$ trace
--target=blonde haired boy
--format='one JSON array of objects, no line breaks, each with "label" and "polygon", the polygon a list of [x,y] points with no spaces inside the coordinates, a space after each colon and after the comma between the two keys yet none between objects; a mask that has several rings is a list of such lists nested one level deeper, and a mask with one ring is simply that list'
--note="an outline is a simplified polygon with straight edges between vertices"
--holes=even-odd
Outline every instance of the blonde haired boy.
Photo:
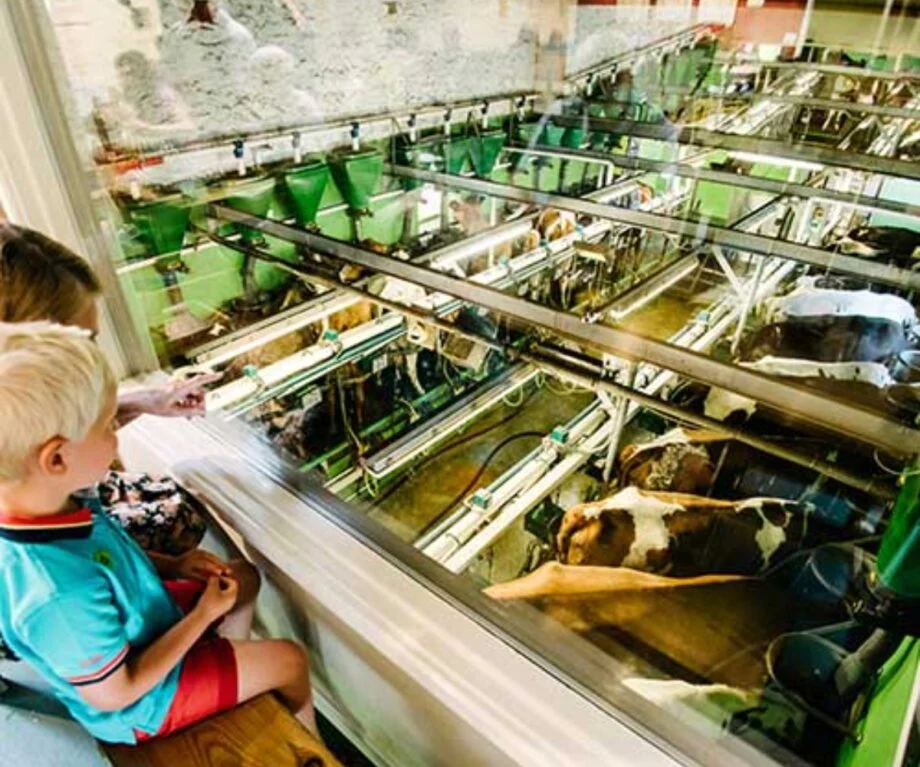
[{"label": "blonde haired boy", "polygon": [[[85,331],[44,323],[0,324],[0,634],[8,646],[46,678],[73,716],[101,741],[132,743],[173,732],[271,689],[276,691],[307,727],[315,732],[305,652],[295,643],[280,640],[246,641],[246,637],[257,585],[247,574],[252,568],[225,562],[199,550],[180,558],[148,557],[123,531],[104,516],[93,497],[76,493],[97,483],[116,455],[116,381],[102,354]],[[218,620],[224,637],[212,630]]]}]

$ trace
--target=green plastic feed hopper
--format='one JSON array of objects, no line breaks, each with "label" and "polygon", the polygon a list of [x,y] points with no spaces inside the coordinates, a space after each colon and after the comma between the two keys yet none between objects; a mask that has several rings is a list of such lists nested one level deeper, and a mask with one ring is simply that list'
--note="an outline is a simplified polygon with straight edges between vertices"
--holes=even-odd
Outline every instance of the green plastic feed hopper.
[{"label": "green plastic feed hopper", "polygon": [[443,155],[445,163],[445,169],[447,173],[457,175],[469,169],[471,146],[473,139],[469,137],[452,137],[449,141],[445,141],[443,145]]},{"label": "green plastic feed hopper", "polygon": [[371,198],[377,186],[383,171],[384,155],[376,150],[351,151],[334,154],[329,159],[329,167],[332,177],[344,200],[352,210],[366,210],[370,208]]},{"label": "green plastic feed hopper", "polygon": [[[394,160],[397,165],[408,166],[419,168],[425,168],[424,158],[424,154],[420,149],[419,145],[411,142],[407,136],[403,134],[398,134],[395,140],[394,147]],[[403,188],[407,191],[409,191],[419,188],[423,182],[413,179],[402,179]]]},{"label": "green plastic feed hopper", "polygon": [[191,208],[190,201],[179,195],[155,201],[135,204],[129,208],[129,220],[136,226],[143,244],[151,254],[159,255],[176,252],[181,249],[189,223]]},{"label": "green plastic feed hopper", "polygon": [[506,142],[506,136],[503,130],[488,131],[473,139],[470,144],[470,154],[474,171],[478,177],[484,178],[489,176],[495,165]]},{"label": "green plastic feed hopper", "polygon": [[[266,217],[273,201],[276,181],[274,177],[259,177],[252,179],[245,179],[223,183],[223,190],[226,194],[221,201],[227,206],[246,213],[262,218]],[[251,244],[264,241],[264,237],[257,229],[240,225],[240,231],[244,242]]]},{"label": "green plastic feed hopper", "polygon": [[561,146],[573,149],[577,149],[581,147],[584,142],[587,132],[585,129],[568,127],[565,131],[562,137]]},{"label": "green plastic feed hopper", "polygon": [[317,213],[329,179],[329,168],[324,162],[316,160],[290,170],[284,173],[284,182],[294,208],[295,217],[299,226],[304,227],[315,224]]},{"label": "green plastic feed hopper", "polygon": [[519,140],[529,146],[534,146],[541,142],[543,138],[544,129],[544,125],[540,123],[527,123],[519,125],[518,131]]},{"label": "green plastic feed hopper", "polygon": [[548,146],[554,147],[558,147],[562,145],[562,141],[565,134],[568,129],[563,126],[559,126],[552,123],[547,123],[544,128],[543,134],[541,138],[541,143]]}]

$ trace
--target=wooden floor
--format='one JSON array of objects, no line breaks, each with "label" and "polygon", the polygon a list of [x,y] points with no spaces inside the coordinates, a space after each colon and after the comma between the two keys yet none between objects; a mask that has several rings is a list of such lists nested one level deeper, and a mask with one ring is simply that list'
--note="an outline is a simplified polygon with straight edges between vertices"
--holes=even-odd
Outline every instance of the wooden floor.
[{"label": "wooden floor", "polygon": [[103,750],[116,767],[341,767],[340,763],[271,695],[262,695],[252,701],[170,737],[150,741],[138,746],[104,745]]}]

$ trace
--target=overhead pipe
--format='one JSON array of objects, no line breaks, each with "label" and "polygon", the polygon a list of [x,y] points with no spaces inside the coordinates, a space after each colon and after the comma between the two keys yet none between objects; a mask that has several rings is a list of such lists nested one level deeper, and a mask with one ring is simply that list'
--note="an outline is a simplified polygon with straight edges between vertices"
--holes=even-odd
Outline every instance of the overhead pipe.
[{"label": "overhead pipe", "polygon": [[643,45],[605,60],[602,62],[566,75],[566,81],[575,82],[585,79],[593,75],[611,70],[656,50],[678,46],[693,42],[703,33],[713,28],[711,23],[699,23],[688,28]]},{"label": "overhead pipe", "polygon": [[[390,138],[394,121],[407,121],[413,118],[415,131],[441,126],[445,106],[432,106],[354,115],[316,123],[297,123],[280,126],[271,130],[246,134],[246,140],[250,142],[269,142],[273,159],[293,158],[296,150],[302,155],[314,151],[321,151],[336,143],[349,132],[355,122],[361,123],[364,141]],[[227,163],[222,158],[238,136],[226,136],[183,142],[172,142],[150,149],[110,157],[101,167],[117,167],[129,161],[133,167],[140,164],[143,175],[154,174],[157,168],[149,164],[167,162],[173,157],[181,155],[199,172],[203,171],[202,162],[209,154],[218,162]],[[498,116],[511,114],[514,110],[533,103],[540,94],[528,91],[490,97],[490,114]],[[482,99],[461,100],[451,105],[456,120],[465,122],[468,114],[478,115],[482,107]],[[290,137],[296,134],[300,136],[296,147]],[[201,155],[192,161],[191,155]]]}]

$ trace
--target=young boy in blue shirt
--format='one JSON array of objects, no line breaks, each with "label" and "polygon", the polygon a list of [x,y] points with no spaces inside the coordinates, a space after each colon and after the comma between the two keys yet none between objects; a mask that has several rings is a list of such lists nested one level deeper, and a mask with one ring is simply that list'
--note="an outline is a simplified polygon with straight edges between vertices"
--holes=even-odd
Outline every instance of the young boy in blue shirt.
[{"label": "young boy in blue shirt", "polygon": [[[315,733],[306,654],[298,644],[282,640],[246,641],[257,584],[250,568],[197,550],[182,558],[148,557],[124,532],[105,517],[92,497],[78,493],[103,478],[116,453],[116,382],[107,363],[86,332],[45,323],[0,324],[0,634],[10,649],[37,668],[72,714],[93,736],[108,742],[132,743],[174,732],[264,692],[274,689],[307,728]],[[219,620],[222,637],[212,630]]]}]

